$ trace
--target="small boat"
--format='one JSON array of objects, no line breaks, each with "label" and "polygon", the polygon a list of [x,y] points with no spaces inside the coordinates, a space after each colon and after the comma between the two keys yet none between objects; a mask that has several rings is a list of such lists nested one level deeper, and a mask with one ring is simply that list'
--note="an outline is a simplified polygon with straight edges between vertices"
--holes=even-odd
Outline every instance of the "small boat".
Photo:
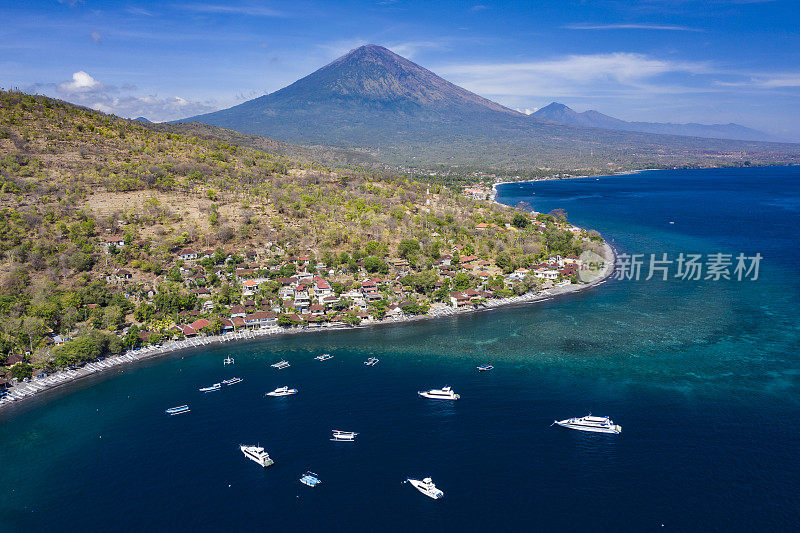
[{"label": "small boat", "polygon": [[482,372],[491,370],[494,368],[493,365],[489,364],[483,364],[485,365],[478,366],[477,369]]},{"label": "small boat", "polygon": [[224,365],[233,364],[235,363],[235,359],[229,356],[224,359]]},{"label": "small boat", "polygon": [[294,388],[290,389],[287,386],[277,388],[273,391],[266,393],[265,396],[271,396],[275,397],[292,395],[297,394],[298,390]]},{"label": "small boat", "polygon": [[310,487],[315,487],[322,483],[317,474],[310,471],[308,471],[298,480],[302,483]]},{"label": "small boat", "polygon": [[221,389],[221,383],[216,383],[211,386],[200,388],[199,391],[204,392],[208,392],[217,391]]},{"label": "small boat", "polygon": [[264,448],[259,446],[245,445],[240,445],[240,449],[245,456],[250,459],[259,464],[260,466],[265,467],[272,465],[274,462]]},{"label": "small boat", "polygon": [[221,383],[227,386],[234,385],[243,381],[243,379],[238,377],[234,377],[226,380],[223,380]]},{"label": "small boat", "polygon": [[427,477],[422,480],[408,478],[407,481],[415,488],[423,494],[433,499],[440,499],[444,497],[444,492],[437,488],[430,477]]},{"label": "small boat", "polygon": [[179,406],[171,408],[165,410],[165,413],[171,416],[190,412],[189,406],[187,405],[181,405],[183,406]]},{"label": "small boat", "polygon": [[446,386],[441,389],[433,389],[426,391],[418,391],[419,395],[425,398],[439,400],[458,400],[460,396],[452,391],[451,387]]},{"label": "small boat", "polygon": [[348,431],[336,430],[332,430],[333,438],[329,440],[334,441],[341,441],[352,442],[355,440],[355,436],[359,434],[357,433]]},{"label": "small boat", "polygon": [[367,366],[372,366],[376,365],[379,361],[379,359],[374,357],[371,357],[366,361],[363,363]]},{"label": "small boat", "polygon": [[318,360],[319,361],[325,361],[333,358],[333,356],[329,354],[326,353],[315,357],[314,359]]},{"label": "small boat", "polygon": [[290,366],[289,362],[285,360],[282,360],[278,362],[271,365],[270,366],[277,369],[284,369]]},{"label": "small boat", "polygon": [[608,417],[598,417],[590,415],[584,417],[567,419],[553,422],[555,424],[570,429],[592,432],[616,434],[620,434],[622,429],[620,425],[615,425],[613,421]]}]

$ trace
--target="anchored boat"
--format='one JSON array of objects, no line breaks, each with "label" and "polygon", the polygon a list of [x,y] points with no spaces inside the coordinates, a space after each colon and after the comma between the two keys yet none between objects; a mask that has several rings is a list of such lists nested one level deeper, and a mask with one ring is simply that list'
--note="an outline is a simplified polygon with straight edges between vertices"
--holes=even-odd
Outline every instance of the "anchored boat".
[{"label": "anchored boat", "polygon": [[245,445],[240,445],[240,449],[245,456],[250,459],[259,464],[260,466],[265,467],[272,465],[274,462],[264,448],[259,446]]},{"label": "anchored boat", "polygon": [[211,386],[200,388],[199,391],[204,392],[208,392],[217,391],[221,389],[221,385],[220,383],[216,383]]},{"label": "anchored boat", "polygon": [[299,391],[294,388],[291,389],[286,386],[277,388],[273,391],[266,393],[265,396],[271,396],[275,397],[280,396],[294,395]]},{"label": "anchored boat", "polygon": [[187,405],[181,405],[183,406],[179,406],[171,408],[165,410],[165,413],[171,416],[190,412],[189,406]]},{"label": "anchored boat", "polygon": [[617,434],[621,433],[622,429],[620,425],[615,425],[613,421],[608,417],[600,417],[589,415],[584,417],[567,419],[559,421],[554,421],[554,424],[570,429],[592,432]]},{"label": "anchored boat", "polygon": [[235,359],[229,356],[224,359],[224,365],[233,364],[235,363]]},{"label": "anchored boat", "polygon": [[221,383],[227,386],[228,386],[237,384],[243,381],[243,378],[234,377],[229,379],[221,381],[223,382]]},{"label": "anchored boat", "polygon": [[372,366],[376,365],[379,361],[379,359],[374,357],[371,357],[366,361],[363,363],[367,366]]},{"label": "anchored boat", "polygon": [[310,471],[308,471],[298,480],[302,483],[310,487],[315,487],[322,483],[317,474]]},{"label": "anchored boat", "polygon": [[333,358],[334,357],[330,354],[326,354],[328,353],[314,357],[316,358],[313,358],[319,361],[325,361]]},{"label": "anchored boat", "polygon": [[419,395],[425,398],[437,400],[458,400],[460,396],[452,391],[451,387],[446,386],[441,389],[433,389],[426,391],[418,391]]},{"label": "anchored boat", "polygon": [[359,434],[357,433],[348,431],[336,430],[332,430],[333,438],[329,440],[334,441],[341,441],[352,442],[355,440],[355,436]]},{"label": "anchored boat", "polygon": [[483,364],[485,365],[478,366],[477,369],[482,372],[491,370],[494,368],[493,365],[489,364]]},{"label": "anchored boat", "polygon": [[423,494],[433,499],[440,499],[444,497],[444,492],[437,488],[430,477],[427,477],[422,480],[408,478],[406,481]]},{"label": "anchored boat", "polygon": [[270,366],[274,368],[280,369],[284,369],[290,366],[289,362],[285,360],[283,360],[278,362],[271,365]]}]

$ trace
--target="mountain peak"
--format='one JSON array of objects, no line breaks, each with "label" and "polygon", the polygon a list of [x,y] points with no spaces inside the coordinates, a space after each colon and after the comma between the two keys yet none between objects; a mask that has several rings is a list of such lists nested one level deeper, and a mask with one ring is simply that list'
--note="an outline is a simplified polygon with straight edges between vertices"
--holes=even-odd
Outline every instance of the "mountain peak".
[{"label": "mountain peak", "polygon": [[574,111],[564,104],[556,102],[552,102],[538,110],[538,112],[547,111],[547,112],[554,111]]}]

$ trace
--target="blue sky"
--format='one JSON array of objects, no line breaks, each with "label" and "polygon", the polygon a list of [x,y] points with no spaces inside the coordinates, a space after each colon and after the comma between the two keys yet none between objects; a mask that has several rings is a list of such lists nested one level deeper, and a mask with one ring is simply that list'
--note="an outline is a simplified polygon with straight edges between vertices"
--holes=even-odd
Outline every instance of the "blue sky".
[{"label": "blue sky", "polygon": [[0,86],[42,93],[128,117],[144,115],[154,120],[174,119],[226,107],[281,88],[363,43],[381,44],[464,87],[515,109],[533,110],[555,100],[579,110],[593,109],[628,120],[718,123],[736,122],[800,142],[800,11],[797,0],[641,0],[636,2],[595,0],[479,1],[475,2],[382,0],[376,1],[257,1],[203,2],[184,0],[100,2],[91,0],[25,1],[0,0]]}]

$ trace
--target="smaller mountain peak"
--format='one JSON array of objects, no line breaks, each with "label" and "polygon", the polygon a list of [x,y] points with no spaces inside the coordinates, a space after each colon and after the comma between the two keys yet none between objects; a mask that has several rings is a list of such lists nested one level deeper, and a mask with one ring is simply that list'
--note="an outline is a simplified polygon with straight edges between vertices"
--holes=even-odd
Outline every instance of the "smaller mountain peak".
[{"label": "smaller mountain peak", "polygon": [[558,111],[571,110],[571,108],[561,103],[556,102],[552,102],[538,111]]}]

